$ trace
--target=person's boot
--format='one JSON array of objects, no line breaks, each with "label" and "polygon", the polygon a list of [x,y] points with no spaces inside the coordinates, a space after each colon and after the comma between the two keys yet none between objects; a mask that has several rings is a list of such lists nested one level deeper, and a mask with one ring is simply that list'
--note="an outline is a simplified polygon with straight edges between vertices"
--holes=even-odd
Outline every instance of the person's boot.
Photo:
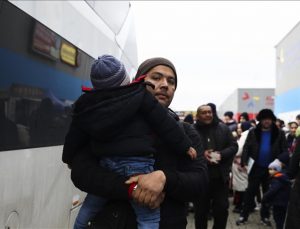
[{"label": "person's boot", "polygon": [[246,217],[240,216],[238,220],[237,219],[236,224],[237,226],[246,224],[248,221],[248,219]]},{"label": "person's boot", "polygon": [[270,220],[267,218],[262,218],[261,221],[261,223],[265,226],[271,227],[272,226]]}]

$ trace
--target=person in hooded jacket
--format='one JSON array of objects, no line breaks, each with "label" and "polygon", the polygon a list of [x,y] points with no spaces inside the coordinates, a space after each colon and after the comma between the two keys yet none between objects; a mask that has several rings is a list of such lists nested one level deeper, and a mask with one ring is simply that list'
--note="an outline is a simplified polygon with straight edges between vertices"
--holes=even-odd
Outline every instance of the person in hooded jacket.
[{"label": "person in hooded jacket", "polygon": [[291,185],[290,181],[288,177],[285,173],[281,172],[282,168],[281,167],[281,163],[277,158],[268,166],[269,170],[269,174],[271,178],[270,185],[268,191],[263,195],[262,202],[262,206],[260,210],[262,217],[269,213],[264,213],[264,211],[268,211],[268,207],[264,206],[272,206],[273,210],[273,217],[276,224],[276,229],[283,229],[289,198],[290,193],[291,189]]},{"label": "person in hooded jacket", "polygon": [[229,175],[234,157],[238,149],[237,143],[234,139],[229,128],[223,123],[219,121],[216,115],[215,116],[210,105],[202,105],[197,108],[196,122],[194,126],[201,138],[204,146],[204,153],[208,166],[209,180],[208,191],[204,197],[194,202],[195,210],[195,229],[203,229],[207,228],[207,219],[211,204],[212,208],[212,215],[214,220],[214,224],[213,228],[220,229],[225,229],[227,223],[229,203],[228,201],[229,193]]},{"label": "person in hooded jacket", "polygon": [[[129,178],[138,174],[143,174],[153,172],[154,158],[155,150],[153,146],[153,141],[155,133],[164,141],[172,146],[173,153],[190,155],[191,159],[197,158],[196,152],[191,146],[191,142],[178,125],[178,124],[148,91],[143,83],[137,83],[127,86],[123,86],[129,84],[129,79],[124,66],[121,62],[112,56],[108,55],[103,55],[96,60],[92,66],[91,73],[91,80],[95,90],[84,93],[75,103],[72,123],[66,137],[63,152],[63,162],[70,164],[79,148],[80,149],[87,144],[91,145],[92,152],[100,158],[100,166],[107,168]],[[75,222],[74,228],[86,228],[90,220],[101,210],[107,199],[92,194],[88,194],[83,203]],[[154,229],[158,228],[160,219],[159,208],[153,209],[139,205],[132,201],[131,202],[136,214],[139,229],[146,228]],[[133,182],[130,188],[130,193],[135,187],[136,183]]]}]

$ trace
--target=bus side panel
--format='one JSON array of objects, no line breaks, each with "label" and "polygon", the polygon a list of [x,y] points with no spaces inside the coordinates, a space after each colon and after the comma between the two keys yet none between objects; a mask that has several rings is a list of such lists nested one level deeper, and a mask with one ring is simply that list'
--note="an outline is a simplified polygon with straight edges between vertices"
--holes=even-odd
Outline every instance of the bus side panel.
[{"label": "bus side panel", "polygon": [[20,228],[43,228],[47,227],[56,228],[67,228],[69,223],[69,216],[72,205],[72,200],[73,196],[83,193],[76,191],[70,179],[65,179],[70,177],[70,170],[60,161],[62,149],[62,146],[56,146],[22,150],[17,150],[0,152],[0,165],[1,171],[0,176],[1,184],[0,188],[1,200],[1,211],[3,214],[0,218],[0,225],[4,225],[9,213],[15,211],[19,214]]}]

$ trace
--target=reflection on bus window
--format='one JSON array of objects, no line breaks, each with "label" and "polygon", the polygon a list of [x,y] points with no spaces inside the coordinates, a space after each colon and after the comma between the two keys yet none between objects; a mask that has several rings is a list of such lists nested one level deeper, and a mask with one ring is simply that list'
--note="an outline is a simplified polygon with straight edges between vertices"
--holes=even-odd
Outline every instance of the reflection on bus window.
[{"label": "reflection on bus window", "polygon": [[0,132],[0,150],[4,150],[16,148],[19,146],[19,140],[17,128],[16,124],[8,118],[6,116],[5,107],[5,101],[1,100],[0,101],[0,127],[1,125]]},{"label": "reflection on bus window", "polygon": [[13,5],[6,1],[1,3],[0,20],[0,75],[0,98],[1,104],[0,131],[0,151],[37,147],[53,146],[62,144],[70,122],[71,108],[72,103],[81,95],[81,86],[91,86],[89,74],[93,58],[88,55],[66,40]]},{"label": "reflection on bus window", "polygon": [[68,128],[69,124],[69,115],[65,114],[65,110],[60,110],[56,109],[53,103],[50,98],[44,98],[41,102],[38,108],[31,113],[30,120],[29,128],[30,132],[30,144],[33,148],[35,146],[52,145],[56,145],[63,144],[64,137]]}]

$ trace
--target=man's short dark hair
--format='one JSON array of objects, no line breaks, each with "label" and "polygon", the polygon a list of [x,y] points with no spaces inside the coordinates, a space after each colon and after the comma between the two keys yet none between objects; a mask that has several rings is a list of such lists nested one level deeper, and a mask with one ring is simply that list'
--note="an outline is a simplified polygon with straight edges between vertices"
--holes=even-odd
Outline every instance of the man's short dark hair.
[{"label": "man's short dark hair", "polygon": [[224,116],[228,116],[231,120],[232,119],[234,114],[233,113],[232,111],[228,111],[224,113]]},{"label": "man's short dark hair", "polygon": [[292,121],[288,123],[288,126],[292,126],[290,125],[294,124],[298,127],[299,126],[297,122],[293,121]]}]

